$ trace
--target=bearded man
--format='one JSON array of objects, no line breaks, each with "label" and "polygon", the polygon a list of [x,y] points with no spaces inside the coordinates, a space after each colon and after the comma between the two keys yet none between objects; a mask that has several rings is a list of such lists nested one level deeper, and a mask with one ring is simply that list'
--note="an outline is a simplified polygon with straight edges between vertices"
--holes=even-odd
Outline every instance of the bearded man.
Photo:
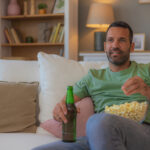
[{"label": "bearded man", "polygon": [[[118,105],[126,102],[139,101],[150,101],[150,64],[138,64],[134,61],[130,61],[130,52],[134,52],[134,43],[132,42],[133,36],[133,32],[130,26],[126,23],[121,21],[117,21],[112,23],[109,27],[107,31],[106,37],[106,41],[104,44],[104,48],[108,58],[109,64],[108,68],[98,70],[94,69],[90,69],[87,75],[84,77],[74,85],[74,98],[76,103],[85,97],[91,97],[93,101],[95,109],[95,114],[88,120],[86,128],[86,136],[79,138],[76,142],[72,143],[68,143],[58,142],[48,144],[34,149],[35,150],[150,150],[150,113],[147,113],[146,119],[141,123],[115,115],[104,113],[105,106],[110,106],[114,104]],[[66,117],[67,111],[65,103],[65,97],[55,106],[53,113],[54,118],[58,121],[62,121],[66,123],[67,121]]]}]

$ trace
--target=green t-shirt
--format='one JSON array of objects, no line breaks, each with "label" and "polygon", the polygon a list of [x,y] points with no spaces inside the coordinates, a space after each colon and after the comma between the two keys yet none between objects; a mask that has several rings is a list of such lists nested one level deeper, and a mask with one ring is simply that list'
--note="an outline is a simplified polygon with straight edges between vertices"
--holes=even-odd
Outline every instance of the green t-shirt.
[{"label": "green t-shirt", "polygon": [[[85,76],[78,82],[74,85],[74,94],[81,98],[87,97],[91,97],[94,103],[95,108],[95,112],[100,112],[104,110],[106,106],[110,106],[114,104],[119,105],[126,102],[139,101],[139,102],[147,100],[145,99],[147,98],[138,93],[130,95],[131,96],[126,96],[121,89],[122,86],[126,81],[127,80],[132,77],[137,76],[141,77],[144,81],[144,82],[150,86],[150,64],[137,64],[136,62],[132,61],[130,67],[124,70],[117,72],[112,72],[109,68],[97,70],[95,69],[90,69],[87,75]],[[150,108],[149,111],[145,120],[145,121],[150,123]]]}]

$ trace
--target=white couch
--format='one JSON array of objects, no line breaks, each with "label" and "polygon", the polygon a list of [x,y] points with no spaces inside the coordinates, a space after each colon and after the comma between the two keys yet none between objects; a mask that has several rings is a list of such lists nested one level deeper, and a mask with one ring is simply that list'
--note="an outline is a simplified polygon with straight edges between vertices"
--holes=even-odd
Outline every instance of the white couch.
[{"label": "white couch", "polygon": [[[61,97],[65,94],[67,85],[72,85],[87,73],[90,68],[94,68],[99,69],[108,65],[107,62],[79,62],[68,60],[64,58],[58,56],[45,54],[46,53],[40,53],[38,56],[38,61],[34,61],[12,60],[0,60],[0,81],[27,82],[39,81],[39,94],[38,92],[40,112],[38,117],[41,123],[45,121],[52,117],[52,111],[57,102],[61,99]],[[51,142],[58,140],[60,140],[40,127],[38,127],[36,133],[0,133],[0,150],[30,150],[34,147]]]}]

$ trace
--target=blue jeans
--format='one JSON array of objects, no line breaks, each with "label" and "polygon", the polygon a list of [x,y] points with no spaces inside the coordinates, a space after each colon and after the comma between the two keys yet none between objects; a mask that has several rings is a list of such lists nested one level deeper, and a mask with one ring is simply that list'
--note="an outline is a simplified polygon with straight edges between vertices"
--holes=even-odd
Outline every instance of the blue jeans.
[{"label": "blue jeans", "polygon": [[78,138],[76,142],[74,143],[65,143],[61,141],[56,142],[41,146],[33,149],[34,150],[150,150],[150,125],[137,123],[131,120],[121,117],[114,115],[103,113],[99,113],[101,114],[95,114],[91,117],[89,119],[87,123],[86,134],[88,136],[84,137]]}]

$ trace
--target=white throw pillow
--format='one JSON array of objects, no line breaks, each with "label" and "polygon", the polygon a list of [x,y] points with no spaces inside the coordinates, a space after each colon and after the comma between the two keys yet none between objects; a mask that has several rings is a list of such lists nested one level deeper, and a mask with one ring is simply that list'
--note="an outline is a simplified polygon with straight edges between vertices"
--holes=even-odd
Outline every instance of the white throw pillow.
[{"label": "white throw pillow", "polygon": [[40,111],[39,118],[40,122],[43,122],[51,118],[52,118],[52,112],[55,106],[63,97],[66,93],[66,90],[68,85],[72,85],[79,80],[85,75],[84,70],[80,63],[79,63],[76,61],[66,59],[57,55],[52,55],[41,52],[38,55],[38,60],[40,68],[40,82],[41,88],[39,100],[40,107]]}]

